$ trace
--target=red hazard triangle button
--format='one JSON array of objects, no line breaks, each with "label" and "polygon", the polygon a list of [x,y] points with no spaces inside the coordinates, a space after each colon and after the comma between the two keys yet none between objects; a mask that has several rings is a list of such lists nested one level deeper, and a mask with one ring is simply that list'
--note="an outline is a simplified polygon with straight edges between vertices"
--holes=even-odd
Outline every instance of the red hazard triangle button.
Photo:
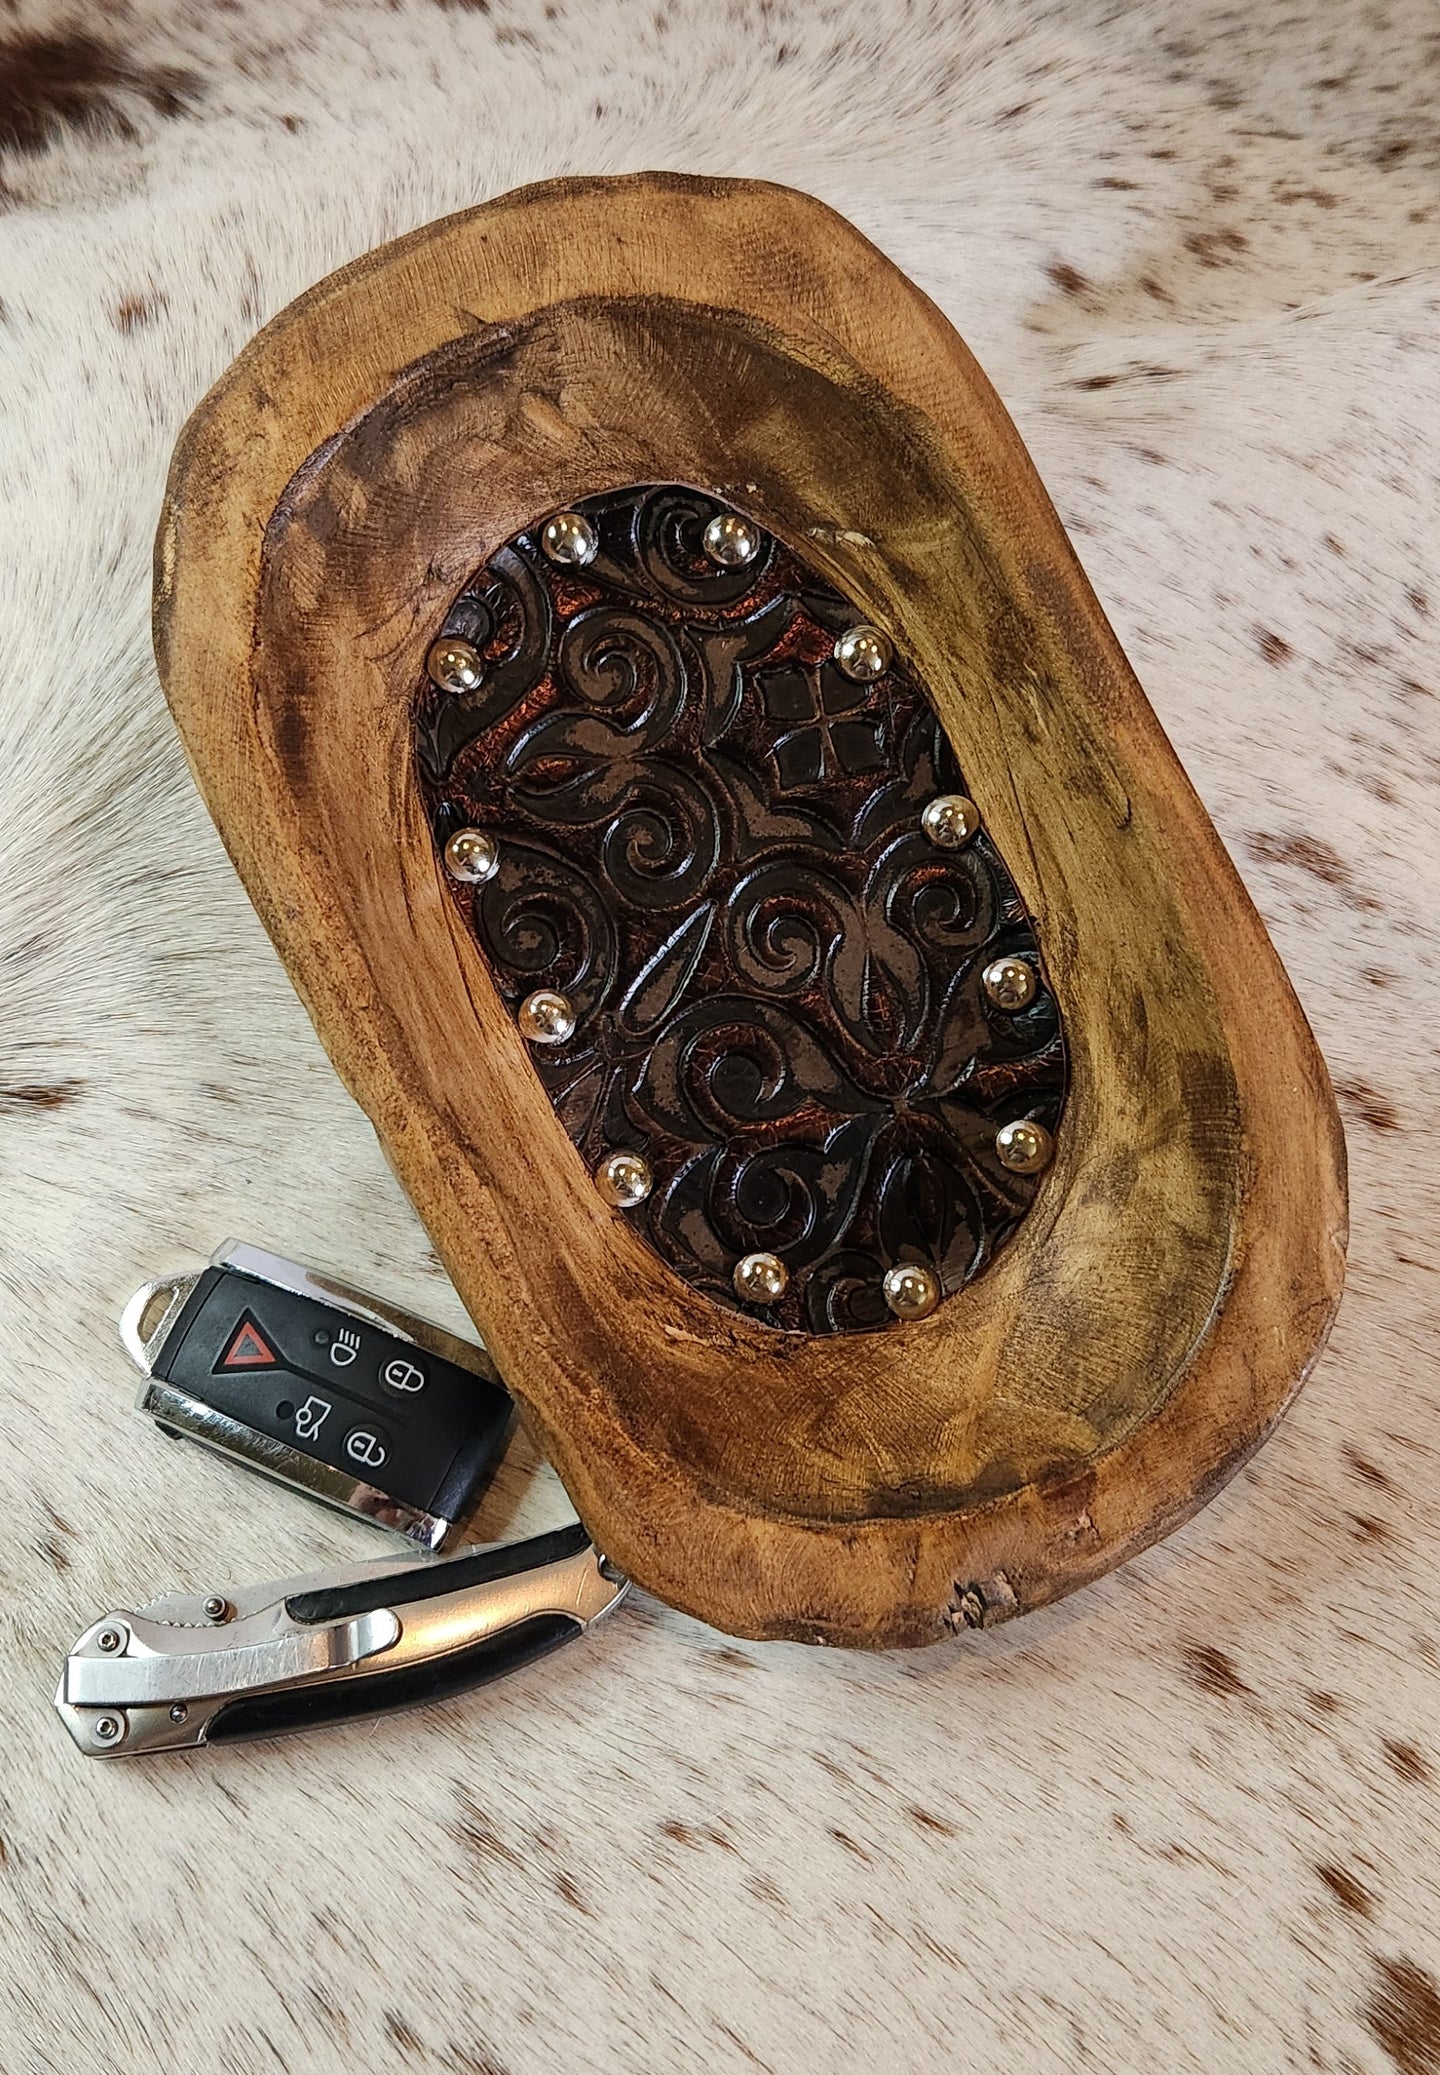
[{"label": "red hazard triangle button", "polygon": [[246,1312],[218,1365],[220,1369],[255,1369],[279,1366],[278,1358],[265,1339],[253,1317]]}]

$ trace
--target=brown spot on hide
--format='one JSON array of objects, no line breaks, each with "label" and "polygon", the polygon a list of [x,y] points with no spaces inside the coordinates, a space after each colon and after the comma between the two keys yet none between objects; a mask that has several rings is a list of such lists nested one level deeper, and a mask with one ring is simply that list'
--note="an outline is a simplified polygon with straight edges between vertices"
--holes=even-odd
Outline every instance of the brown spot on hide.
[{"label": "brown spot on hide", "polygon": [[9,1088],[0,1087],[0,1112],[11,1110],[56,1110],[75,1100],[84,1084],[75,1080],[50,1084],[32,1084]]},{"label": "brown spot on hide", "polygon": [[1086,276],[1070,263],[1057,260],[1049,264],[1046,270],[1050,280],[1063,293],[1073,296],[1080,296],[1088,292],[1091,285]]},{"label": "brown spot on hide", "polygon": [[1377,1960],[1377,1977],[1364,2015],[1372,2032],[1403,2075],[1440,2075],[1440,1994],[1432,1977],[1409,1959],[1403,1958]]},{"label": "brown spot on hide", "polygon": [[1380,1489],[1388,1490],[1393,1489],[1392,1481],[1382,1469],[1347,1444],[1341,1451],[1354,1475],[1364,1482]]},{"label": "brown spot on hide", "polygon": [[1392,1102],[1366,1082],[1356,1077],[1334,1083],[1338,1100],[1376,1131],[1389,1132],[1400,1129],[1400,1119]]},{"label": "brown spot on hide", "polygon": [[1182,1663],[1187,1677],[1201,1690],[1213,1696],[1227,1698],[1249,1694],[1251,1690],[1240,1676],[1232,1660],[1224,1651],[1212,1646],[1186,1645],[1182,1650]]},{"label": "brown spot on hide", "polygon": [[398,2012],[392,2010],[385,2013],[385,2024],[388,2037],[403,2053],[413,2054],[422,2050],[422,2042],[420,2038]]},{"label": "brown spot on hide", "polygon": [[1387,1761],[1398,1776],[1410,1783],[1428,1785],[1433,1782],[1434,1775],[1431,1765],[1424,1755],[1414,1744],[1407,1741],[1386,1739],[1381,1746]]},{"label": "brown spot on hide", "polygon": [[1247,845],[1252,856],[1261,862],[1294,866],[1309,873],[1327,885],[1341,890],[1350,905],[1366,909],[1378,909],[1380,903],[1372,896],[1355,888],[1350,865],[1329,843],[1306,833],[1282,834],[1261,830],[1248,835]]},{"label": "brown spot on hide", "polygon": [[1333,1864],[1318,1864],[1315,1871],[1345,1909],[1368,1918],[1373,1914],[1374,1898],[1358,1880],[1343,1868]]},{"label": "brown spot on hide", "polygon": [[173,67],[134,63],[116,43],[79,28],[67,30],[26,30],[0,39],[0,150],[38,155],[62,133],[133,138],[137,133],[133,110],[138,102],[168,119],[183,115],[202,89],[195,75]]},{"label": "brown spot on hide", "polygon": [[114,309],[114,321],[117,329],[123,334],[128,335],[151,322],[164,306],[166,298],[155,290],[147,293],[137,293],[125,296]]},{"label": "brown spot on hide", "polygon": [[953,1826],[943,1818],[928,1810],[916,1805],[909,1808],[907,1812],[913,1821],[921,1828],[949,1837],[955,1836],[956,1832]]}]

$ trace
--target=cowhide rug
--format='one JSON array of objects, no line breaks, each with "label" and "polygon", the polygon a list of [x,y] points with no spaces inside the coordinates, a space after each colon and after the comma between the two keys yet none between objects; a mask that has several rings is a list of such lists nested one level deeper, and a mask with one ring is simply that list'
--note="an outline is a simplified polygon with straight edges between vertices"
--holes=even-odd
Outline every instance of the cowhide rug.
[{"label": "cowhide rug", "polygon": [[[0,2063],[9,2075],[448,2070],[457,2075],[904,2075],[953,2070],[1429,2074],[1440,2068],[1440,1705],[1436,970],[1440,900],[1440,16],[1431,0],[971,0],[536,0],[9,3],[0,12],[0,571],[0,1333],[3,1680],[0,1684]],[[651,167],[764,176],[808,188],[849,215],[945,306],[1011,406],[1140,675],[1271,926],[1330,1062],[1349,1124],[1355,1206],[1349,1294],[1328,1354],[1272,1444],[1189,1528],[1102,1586],[1008,1629],[922,1654],[875,1658],[733,1644],[651,1603],[488,1695],[342,1732],[130,1767],[82,1761],[49,1707],[62,1652],[95,1613],[166,1587],[252,1579],[382,1547],[380,1539],[154,1436],[134,1415],[114,1314],[146,1274],[197,1263],[227,1233],[269,1243],[455,1319],[456,1306],[360,1115],[341,1092],[193,793],[155,681],[147,632],[150,545],[170,446],[186,413],[258,325],[330,268],[419,223],[541,175]],[[564,1494],[518,1458],[486,1512],[492,1535],[561,1519]]]}]

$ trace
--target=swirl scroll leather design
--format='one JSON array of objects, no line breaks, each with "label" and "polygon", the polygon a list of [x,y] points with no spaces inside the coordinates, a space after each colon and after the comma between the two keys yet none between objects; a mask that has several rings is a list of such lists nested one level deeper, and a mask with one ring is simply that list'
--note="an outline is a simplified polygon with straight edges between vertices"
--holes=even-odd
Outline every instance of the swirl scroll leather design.
[{"label": "swirl scroll leather design", "polygon": [[[454,694],[426,682],[417,694],[416,739],[421,785],[438,847],[461,826],[489,830],[499,847],[493,878],[451,888],[511,1012],[536,988],[564,993],[577,1015],[573,1038],[531,1054],[560,1122],[591,1169],[620,1148],[645,1155],[655,1187],[628,1216],[675,1272],[729,1306],[736,1261],[753,1250],[777,1253],[790,1271],[785,1296],[759,1315],[781,1328],[822,1333],[894,1326],[881,1286],[891,1265],[928,1263],[948,1295],[982,1270],[1030,1205],[1038,1180],[1008,1171],[994,1149],[997,1128],[1022,1117],[1056,1128],[1067,1082],[1063,1032],[1030,921],[1003,860],[985,832],[957,851],[928,842],[919,819],[929,799],[966,788],[923,686],[899,659],[872,683],[854,683],[833,661],[835,639],[863,615],[773,536],[745,568],[716,568],[700,547],[705,524],[725,507],[685,489],[664,485],[617,492],[577,506],[598,533],[598,553],[585,567],[554,567],[541,550],[539,524],[506,543],[467,584],[443,624],[483,659],[480,685]],[[1030,959],[1042,978],[1033,1002],[1015,1014],[994,1007],[980,981],[986,964],[1005,953]]]}]

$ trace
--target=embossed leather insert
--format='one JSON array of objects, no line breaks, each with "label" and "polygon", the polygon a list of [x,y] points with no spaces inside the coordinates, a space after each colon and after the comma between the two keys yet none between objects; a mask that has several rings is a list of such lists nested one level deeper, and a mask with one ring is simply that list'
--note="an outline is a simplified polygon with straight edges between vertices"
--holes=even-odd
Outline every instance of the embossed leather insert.
[{"label": "embossed leather insert", "polygon": [[[968,790],[923,686],[899,658],[868,683],[840,669],[834,644],[864,616],[787,546],[765,534],[745,567],[719,567],[702,546],[707,524],[726,507],[679,487],[647,485],[576,505],[595,536],[593,560],[557,565],[542,548],[543,515],[471,577],[443,625],[479,657],[479,683],[450,692],[427,679],[416,695],[419,776],[439,852],[460,828],[486,830],[497,846],[491,878],[451,888],[512,1014],[538,989],[563,994],[576,1020],[569,1040],[530,1051],[558,1118],[591,1171],[621,1148],[644,1155],[654,1186],[626,1216],[673,1271],[731,1307],[736,1263],[756,1250],[777,1255],[790,1273],[783,1297],[755,1314],[781,1328],[821,1333],[893,1326],[883,1278],[898,1263],[927,1264],[948,1296],[981,1271],[1027,1210],[1041,1177],[1009,1171],[995,1146],[999,1128],[1021,1118],[1056,1128],[1067,1080],[1063,1036],[1031,923],[1005,864],[984,830],[959,849],[936,846],[921,826],[927,802]],[[1023,1007],[998,1007],[981,976],[1005,955],[1029,962],[1039,984]]]}]

